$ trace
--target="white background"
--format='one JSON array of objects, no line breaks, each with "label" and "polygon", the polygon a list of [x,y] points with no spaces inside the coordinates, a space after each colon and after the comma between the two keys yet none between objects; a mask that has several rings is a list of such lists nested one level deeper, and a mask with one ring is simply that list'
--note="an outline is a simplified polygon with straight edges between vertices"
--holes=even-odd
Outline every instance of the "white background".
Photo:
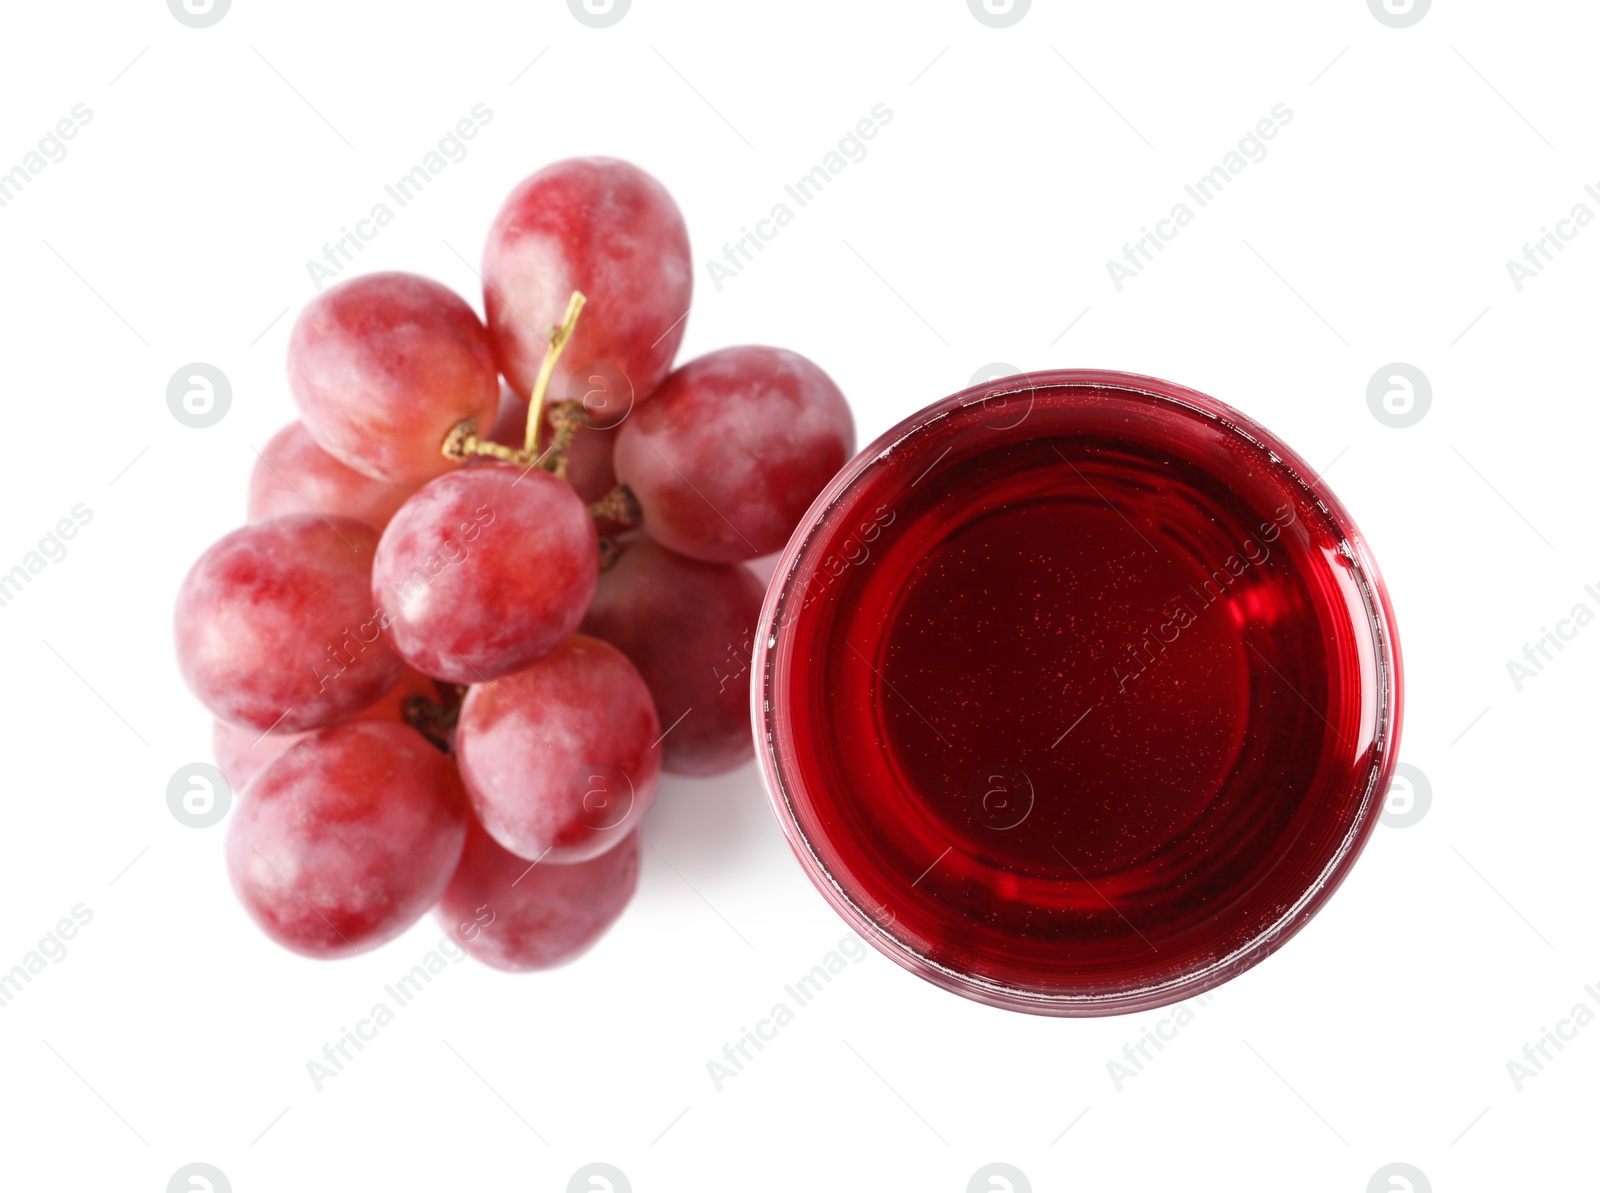
[{"label": "white background", "polygon": [[[94,118],[0,215],[0,332],[7,390],[0,571],[9,570],[78,502],[94,520],[1,614],[7,790],[0,842],[0,970],[15,964],[79,902],[94,921],[0,1013],[0,1187],[160,1191],[185,1162],[214,1163],[238,1190],[561,1189],[585,1162],[616,1164],[636,1189],[962,1189],[985,1162],[1015,1164],[1036,1189],[1362,1189],[1389,1162],[1416,1165],[1435,1191],[1593,1187],[1600,1023],[1587,1028],[1518,1092],[1506,1065],[1600,983],[1595,927],[1595,627],[1517,691],[1505,666],[1595,584],[1593,327],[1600,226],[1590,226],[1519,293],[1504,264],[1600,184],[1593,118],[1594,5],[1442,0],[1413,28],[1387,28],[1362,1],[1104,4],[1042,0],[1013,28],[986,28],[960,0],[636,3],[614,28],[585,28],[556,0],[454,4],[238,0],[213,28],[188,29],[158,1],[6,5],[0,44],[0,170],[11,168],[78,102]],[[612,933],[579,964],[531,977],[453,965],[319,1093],[305,1067],[439,939],[431,919],[377,953],[326,965],[272,947],[232,900],[222,862],[224,827],[190,830],[166,810],[168,777],[209,754],[209,718],[182,687],[171,655],[170,609],[182,573],[205,546],[241,521],[252,452],[293,415],[282,366],[293,314],[315,293],[305,267],[479,102],[495,119],[357,262],[438,277],[481,306],[474,265],[500,199],[526,173],[568,154],[618,154],[662,178],[686,212],[698,275],[682,358],[734,342],[777,342],[818,360],[852,398],[862,443],[991,363],[1125,368],[1191,384],[1258,418],[1321,468],[1367,534],[1395,598],[1408,682],[1402,758],[1430,779],[1434,802],[1414,828],[1381,827],[1337,897],[1279,954],[1226,986],[1138,1077],[1116,1089],[1106,1064],[1164,1015],[1058,1022],[987,1009],[933,989],[873,953],[841,976],[720,1093],[705,1067],[846,933],[786,850],[751,765],[714,782],[669,781],[648,821],[640,894]],[[705,265],[880,102],[895,115],[855,163],[719,293]],[[1231,186],[1119,293],[1105,266],[1279,102],[1295,117]],[[192,360],[213,363],[233,382],[232,409],[210,430],[184,427],[166,409],[167,379]],[[1368,378],[1391,361],[1411,362],[1432,381],[1433,407],[1410,429],[1385,427],[1367,408]]]}]

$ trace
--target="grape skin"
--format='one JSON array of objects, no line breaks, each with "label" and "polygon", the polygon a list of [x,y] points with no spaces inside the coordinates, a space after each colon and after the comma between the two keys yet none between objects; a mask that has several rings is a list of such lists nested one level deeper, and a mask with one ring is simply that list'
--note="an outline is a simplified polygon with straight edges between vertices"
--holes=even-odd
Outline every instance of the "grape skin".
[{"label": "grape skin", "polygon": [[379,481],[353,470],[318,446],[302,422],[296,421],[281,429],[258,455],[249,480],[247,516],[251,522],[281,515],[311,513],[352,517],[381,530],[418,485]]},{"label": "grape skin", "polygon": [[445,438],[456,425],[469,417],[485,428],[492,422],[498,405],[499,382],[487,331],[475,312],[459,296],[437,282],[412,274],[392,272],[365,275],[331,287],[306,304],[291,334],[288,362],[289,383],[306,428],[320,446],[357,472],[393,483],[419,484],[456,466],[440,452]]},{"label": "grape skin", "polygon": [[676,774],[710,776],[735,768],[753,755],[749,694],[749,663],[764,594],[762,583],[743,565],[711,564],[680,557],[637,533],[620,542],[618,561],[602,575],[580,631],[616,645],[635,664],[650,690],[662,725],[674,727],[663,741],[663,770]]},{"label": "grape skin", "polygon": [[643,529],[656,541],[680,554],[711,562],[747,561],[782,548],[814,499],[854,453],[854,424],[846,399],[825,372],[801,355],[774,347],[744,346],[712,352],[678,368],[622,426],[614,450],[615,473],[635,494],[643,511]]},{"label": "grape skin", "polygon": [[[854,452],[854,425],[841,393],[822,370],[798,354],[761,346],[725,349],[672,371],[694,288],[687,231],[677,204],[655,178],[623,160],[591,156],[556,162],[524,180],[503,203],[484,248],[485,319],[446,286],[412,273],[375,273],[340,282],[305,305],[290,336],[288,379],[302,419],[281,428],[258,454],[249,479],[247,526],[212,545],[185,578],[175,610],[180,671],[215,718],[212,750],[239,799],[226,839],[230,881],[249,915],[280,945],[313,958],[358,954],[405,932],[428,908],[474,958],[500,970],[556,967],[589,950],[620,916],[638,885],[641,819],[654,801],[661,772],[717,775],[750,759],[749,663],[764,587],[740,562],[780,549],[816,494]],[[521,451],[534,379],[574,290],[588,300],[551,379],[535,450],[549,449],[551,404],[595,390],[603,415],[571,436],[563,478],[488,457],[445,458],[440,446],[467,419],[481,438]],[[621,481],[636,494],[645,525],[591,518],[588,511]],[[419,733],[404,717],[412,696],[448,706]],[[601,575],[597,532],[619,547]]]},{"label": "grape skin", "polygon": [[480,682],[513,672],[549,652],[576,628],[594,591],[598,569],[598,542],[588,511],[571,487],[542,471],[487,460],[436,479],[417,492],[392,519],[379,542],[372,577],[372,600],[384,609],[385,638],[416,670],[456,683]]},{"label": "grape skin", "polygon": [[681,212],[660,182],[631,164],[613,158],[585,157],[555,162],[521,182],[505,201],[488,235],[483,261],[485,311],[500,370],[519,394],[530,394],[545,350],[547,328],[561,322],[571,292],[582,291],[589,303],[554,373],[550,394],[566,396],[574,372],[604,361],[627,377],[636,400],[646,397],[667,374],[682,338],[694,282],[687,231]]},{"label": "grape skin", "polygon": [[229,826],[226,852],[231,881],[247,912],[270,937],[289,949],[311,957],[336,957],[362,952],[395,937],[419,919],[443,895],[461,855],[467,824],[466,798],[454,765],[411,727],[391,722],[357,721],[321,730],[282,753],[248,785]]},{"label": "grape skin", "polygon": [[[240,791],[259,773],[286,749],[317,731],[311,730],[290,733],[261,731],[216,719],[212,735],[213,757],[234,791]],[[437,682],[409,668],[397,684],[373,704],[355,715],[351,720],[378,720],[405,723],[405,703],[414,695],[439,704],[442,695]]]},{"label": "grape skin", "polygon": [[504,848],[521,857],[560,864],[587,860],[620,843],[655,799],[661,765],[661,727],[648,689],[634,666],[614,646],[576,634],[549,655],[521,671],[471,688],[462,705],[456,738],[457,760],[475,811],[487,831]]},{"label": "grape skin", "polygon": [[497,413],[484,438],[520,451],[524,445],[529,399],[520,396],[502,381]]},{"label": "grape skin", "polygon": [[439,923],[477,960],[498,969],[515,972],[545,969],[568,962],[587,951],[619,917],[636,890],[640,860],[639,832],[633,830],[614,847],[592,859],[569,864],[533,863],[505,850],[472,817],[458,868],[434,913]]},{"label": "grape skin", "polygon": [[381,635],[371,596],[371,569],[379,533],[353,518],[286,515],[245,526],[220,539],[197,560],[180,587],[174,615],[179,668],[192,691],[214,715],[237,725],[288,732],[317,728],[348,718],[374,702],[397,683],[406,668]]}]

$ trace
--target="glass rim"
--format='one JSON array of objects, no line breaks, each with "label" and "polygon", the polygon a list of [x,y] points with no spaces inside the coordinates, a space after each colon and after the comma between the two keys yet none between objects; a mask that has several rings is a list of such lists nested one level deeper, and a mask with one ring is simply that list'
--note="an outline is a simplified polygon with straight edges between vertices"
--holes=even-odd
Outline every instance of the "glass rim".
[{"label": "glass rim", "polygon": [[[1397,759],[1403,708],[1403,671],[1392,606],[1378,568],[1349,512],[1300,456],[1267,429],[1221,401],[1179,384],[1133,373],[1096,369],[1060,369],[1022,373],[973,385],[911,414],[859,451],[817,496],[789,539],[772,574],[761,611],[751,667],[752,730],[764,788],[785,837],[812,884],[855,932],[901,967],[947,991],[998,1008],[1044,1015],[1078,1017],[1134,1013],[1182,1002],[1247,971],[1276,951],[1303,927],[1342,883],[1376,826]],[[1189,408],[1264,450],[1339,530],[1366,605],[1377,678],[1373,764],[1351,825],[1315,877],[1276,919],[1219,958],[1140,987],[1090,993],[1045,991],[1012,985],[940,963],[893,933],[893,915],[886,922],[861,904],[822,860],[793,805],[773,729],[786,713],[772,697],[772,657],[778,642],[777,619],[797,569],[808,557],[829,514],[873,465],[950,413],[1016,394],[1070,389],[1111,389]],[[1352,618],[1357,634],[1364,628]]]}]

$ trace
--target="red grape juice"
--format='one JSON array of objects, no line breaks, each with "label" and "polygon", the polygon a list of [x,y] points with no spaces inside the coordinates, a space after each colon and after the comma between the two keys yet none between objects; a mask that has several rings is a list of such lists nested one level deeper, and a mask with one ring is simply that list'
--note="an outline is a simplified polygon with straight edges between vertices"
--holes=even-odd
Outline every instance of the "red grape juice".
[{"label": "red grape juice", "polygon": [[1268,434],[1218,402],[1174,385],[1120,374],[1067,372],[993,381],[922,412],[864,451],[819,499],[779,565],[763,618],[754,696],[759,750],[784,829],[814,881],[860,932],[895,960],[939,985],[996,1005],[1055,1014],[1108,1014],[1171,1002],[1216,984],[1269,954],[1310,916],[1344,876],[1379,813],[1399,729],[1399,654],[1382,585],[1348,516],[1307,467]]}]

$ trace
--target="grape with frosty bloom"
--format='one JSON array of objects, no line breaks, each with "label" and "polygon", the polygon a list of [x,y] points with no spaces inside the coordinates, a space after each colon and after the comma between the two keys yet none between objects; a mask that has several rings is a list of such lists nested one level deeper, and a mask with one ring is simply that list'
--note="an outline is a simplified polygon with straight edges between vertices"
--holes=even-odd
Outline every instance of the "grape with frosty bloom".
[{"label": "grape with frosty bloom", "polygon": [[262,929],[286,948],[312,956],[343,956],[367,950],[405,931],[441,897],[460,858],[466,830],[466,801],[455,767],[412,728],[391,722],[361,721],[327,728],[285,751],[251,782],[228,828],[228,866],[236,893]]},{"label": "grape with frosty bloom", "polygon": [[180,589],[175,617],[179,666],[187,683],[209,710],[222,719],[261,730],[297,731],[321,727],[349,717],[374,702],[400,680],[406,666],[382,636],[370,594],[372,561],[378,542],[377,531],[353,518],[285,515],[242,527],[213,545],[192,568]]},{"label": "grape with frosty bloom", "polygon": [[227,866],[238,900],[271,940],[310,957],[341,957],[373,948],[407,930],[430,908],[469,954],[495,968],[522,972],[563,964],[585,951],[619,919],[638,883],[641,823],[656,798],[660,773],[715,775],[750,758],[749,662],[763,586],[740,562],[778,549],[854,446],[854,425],[842,395],[821,368],[797,354],[763,346],[721,349],[672,371],[693,287],[686,226],[665,187],[635,166],[607,158],[575,158],[548,166],[517,186],[496,216],[484,250],[484,320],[446,286],[412,274],[385,271],[340,282],[307,304],[291,332],[287,374],[299,415],[255,456],[245,525],[207,549],[181,585],[174,619],[180,671],[214,720],[214,754],[240,796],[227,835]]},{"label": "grape with frosty bloom", "polygon": [[614,847],[592,859],[570,864],[538,864],[503,849],[472,817],[458,868],[434,911],[439,924],[454,935],[469,955],[495,968],[511,971],[538,970],[565,963],[590,948],[621,914],[636,889],[640,856],[639,835],[636,829]]}]

